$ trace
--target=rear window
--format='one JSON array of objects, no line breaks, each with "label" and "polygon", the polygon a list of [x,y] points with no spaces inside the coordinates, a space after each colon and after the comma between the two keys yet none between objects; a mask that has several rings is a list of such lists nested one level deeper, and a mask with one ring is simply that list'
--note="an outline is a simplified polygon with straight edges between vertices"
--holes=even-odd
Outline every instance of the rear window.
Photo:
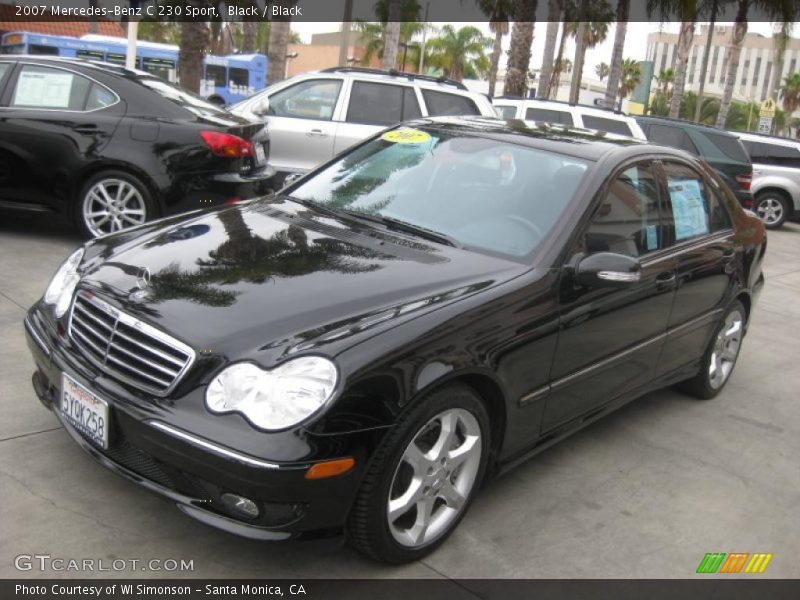
[{"label": "rear window", "polygon": [[0,82],[1,84],[5,76],[6,72],[8,72],[11,66],[7,63],[0,63]]},{"label": "rear window", "polygon": [[800,168],[800,149],[796,147],[786,146],[764,142],[743,141],[742,142],[754,162],[769,165],[781,166],[793,168]]},{"label": "rear window", "polygon": [[540,121],[565,125],[573,127],[574,123],[572,116],[569,112],[540,108],[527,108],[525,115],[525,120]]},{"label": "rear window", "polygon": [[583,115],[582,118],[584,127],[597,130],[625,136],[632,137],[632,133],[629,126],[625,121],[588,115]]},{"label": "rear window", "polygon": [[740,140],[734,136],[721,134],[713,132],[705,131],[702,133],[728,158],[738,162],[750,163],[750,159],[747,154]]},{"label": "rear window", "polygon": [[226,111],[192,93],[186,91],[176,86],[154,77],[140,77],[139,81],[148,88],[181,107],[199,116],[229,116]]},{"label": "rear window", "polygon": [[478,115],[480,115],[478,108],[474,102],[468,97],[448,93],[429,90],[422,90],[422,94],[430,116]]},{"label": "rear window", "polygon": [[685,131],[676,127],[662,125],[660,124],[651,124],[645,126],[645,130],[648,140],[660,144],[684,150],[693,154],[700,155],[696,147]]},{"label": "rear window", "polygon": [[497,112],[499,117],[505,119],[512,119],[516,117],[516,106],[510,106],[506,105],[504,106],[494,106]]}]

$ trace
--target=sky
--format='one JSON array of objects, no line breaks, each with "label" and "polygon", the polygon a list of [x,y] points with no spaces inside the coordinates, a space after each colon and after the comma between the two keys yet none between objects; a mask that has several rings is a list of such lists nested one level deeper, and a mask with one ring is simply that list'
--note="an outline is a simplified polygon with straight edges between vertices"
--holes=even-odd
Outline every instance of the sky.
[{"label": "sky", "polygon": [[[661,31],[677,33],[679,28],[678,23],[652,23],[634,22],[628,24],[623,57],[641,60],[646,59],[647,37],[649,33]],[[602,62],[610,63],[616,29],[616,25],[612,23],[606,40],[594,48],[588,50],[585,59],[584,75],[594,77],[595,66]],[[312,34],[339,30],[339,24],[328,22],[298,22],[292,24],[292,29],[297,32],[306,43],[310,41]],[[532,50],[531,68],[538,70],[541,66],[541,59],[545,41],[547,22],[538,22],[535,26],[534,40]],[[749,24],[748,31],[771,37],[771,24],[760,22]],[[478,27],[488,36],[493,36],[489,30],[488,23],[457,23],[452,23],[455,27],[472,26]],[[501,57],[500,68],[505,69],[506,55],[510,42],[510,35],[505,35],[503,42],[504,51]],[[573,60],[575,47],[572,38],[567,43],[564,55]],[[430,23],[435,27],[441,27],[445,23]],[[719,25],[732,25],[732,23],[719,23]]]}]

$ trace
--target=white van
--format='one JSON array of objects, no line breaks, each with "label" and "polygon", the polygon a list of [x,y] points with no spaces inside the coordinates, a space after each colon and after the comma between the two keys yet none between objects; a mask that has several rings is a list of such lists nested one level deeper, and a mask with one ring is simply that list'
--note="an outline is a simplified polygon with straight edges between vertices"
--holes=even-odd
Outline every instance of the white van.
[{"label": "white van", "polygon": [[644,133],[634,118],[611,110],[550,100],[499,97],[492,100],[499,117],[506,119],[516,119],[554,123],[574,127],[580,127],[607,132],[643,140],[647,139]]}]

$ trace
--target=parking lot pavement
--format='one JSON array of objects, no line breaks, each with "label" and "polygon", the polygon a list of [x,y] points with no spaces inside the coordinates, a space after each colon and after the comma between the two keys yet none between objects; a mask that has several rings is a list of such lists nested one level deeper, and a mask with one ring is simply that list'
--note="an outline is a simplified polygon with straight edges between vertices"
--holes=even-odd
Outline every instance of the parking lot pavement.
[{"label": "parking lot pavement", "polygon": [[375,564],[333,539],[312,542],[262,543],[236,538],[193,521],[163,501],[103,469],[82,453],[35,398],[30,382],[33,365],[25,344],[22,323],[25,310],[42,292],[57,265],[80,240],[73,231],[49,217],[0,214],[0,501],[0,577],[89,576],[93,573],[16,571],[13,558],[21,554],[46,554],[61,558],[193,560],[193,573],[124,571],[97,576],[299,577],[691,577],[706,552],[768,552],[774,555],[763,577],[800,577],[800,421],[800,225],[795,223],[769,234],[766,266],[767,282],[731,382],[718,399],[698,402],[669,389],[650,394],[519,467],[483,490],[457,531],[441,549],[422,562],[395,569]]}]

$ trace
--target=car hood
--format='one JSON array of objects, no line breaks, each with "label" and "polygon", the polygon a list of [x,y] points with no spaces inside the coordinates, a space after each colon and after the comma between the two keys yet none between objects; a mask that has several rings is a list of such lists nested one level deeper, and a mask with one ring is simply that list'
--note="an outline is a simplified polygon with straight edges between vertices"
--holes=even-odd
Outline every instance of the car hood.
[{"label": "car hood", "polygon": [[181,219],[170,219],[141,228],[138,235],[111,236],[96,240],[88,250],[81,286],[97,291],[119,307],[169,333],[203,353],[233,358],[251,357],[265,364],[275,363],[288,354],[315,351],[333,355],[369,335],[447,303],[471,295],[522,273],[526,267],[514,262],[399,235],[356,222],[327,216],[279,198],[239,204]]}]

